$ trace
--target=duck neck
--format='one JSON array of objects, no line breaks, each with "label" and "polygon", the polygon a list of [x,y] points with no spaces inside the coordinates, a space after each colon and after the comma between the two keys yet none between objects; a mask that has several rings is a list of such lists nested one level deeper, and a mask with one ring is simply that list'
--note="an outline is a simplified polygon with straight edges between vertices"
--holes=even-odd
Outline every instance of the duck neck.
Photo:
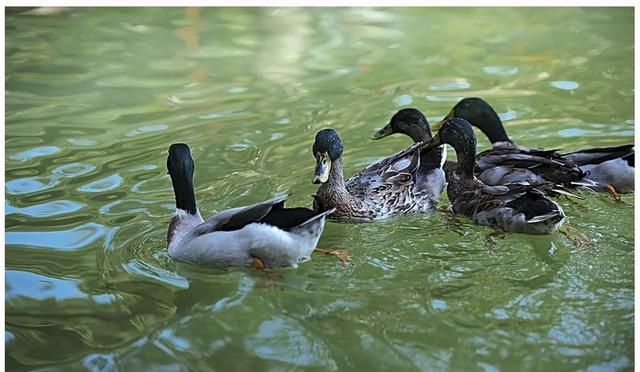
[{"label": "duck neck", "polygon": [[332,162],[329,177],[327,183],[332,189],[342,190],[346,191],[345,183],[343,173],[343,165],[342,158],[340,157]]},{"label": "duck neck", "polygon": [[343,159],[339,158],[332,162],[330,171],[329,176],[327,182],[323,183],[318,190],[318,194],[325,194],[331,198],[331,199],[338,200],[338,199],[342,202],[350,198],[350,195],[346,188],[343,173],[343,165],[342,160]]},{"label": "duck neck", "polygon": [[481,131],[482,131],[492,144],[503,142],[513,143],[508,136],[504,127],[497,113],[492,112],[490,116],[484,120],[490,125],[486,125],[480,126]]},{"label": "duck neck", "polygon": [[198,213],[197,210],[193,185],[192,177],[183,176],[185,177],[172,177],[172,181],[176,203],[176,208],[184,211],[191,215],[195,215]]},{"label": "duck neck", "polygon": [[315,196],[314,205],[314,210],[319,211],[325,211],[332,208],[338,209],[332,216],[337,216],[341,215],[345,217],[349,217],[353,215],[357,215],[361,209],[363,209],[362,201],[348,191],[343,176],[343,167],[341,158],[337,158],[332,164],[328,180],[319,187]]},{"label": "duck neck", "polygon": [[439,168],[443,166],[444,158],[446,158],[446,145],[442,145],[427,151],[422,151],[420,154],[420,170],[427,171],[433,169]]},{"label": "duck neck", "polygon": [[474,177],[475,157],[475,148],[456,148],[457,160],[457,168],[456,172],[464,179],[471,179]]},{"label": "duck neck", "polygon": [[204,222],[198,210],[194,215],[182,209],[178,209],[176,215],[172,217],[169,226],[167,234],[167,244],[171,245],[172,242],[177,241],[183,237],[186,233],[190,231],[195,227]]}]

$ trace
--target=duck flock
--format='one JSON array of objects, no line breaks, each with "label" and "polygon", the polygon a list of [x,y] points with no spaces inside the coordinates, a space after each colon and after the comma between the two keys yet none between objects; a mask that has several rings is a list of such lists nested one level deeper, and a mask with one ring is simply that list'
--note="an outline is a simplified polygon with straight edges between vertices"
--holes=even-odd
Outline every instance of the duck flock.
[{"label": "duck flock", "polygon": [[[251,205],[225,210],[204,221],[196,205],[193,183],[194,164],[189,147],[183,143],[171,144],[166,164],[174,190],[177,212],[170,222],[167,239],[169,257],[178,261],[213,267],[250,266],[262,269],[294,266],[310,259],[323,231],[326,218],[349,222],[374,221],[402,214],[435,212],[441,195],[445,188],[451,205],[451,213],[466,216],[475,223],[504,232],[530,234],[551,234],[557,231],[565,220],[565,214],[560,205],[552,199],[561,195],[580,198],[583,190],[611,193],[617,201],[620,194],[634,191],[634,144],[612,147],[592,148],[566,153],[553,150],[535,149],[516,144],[507,134],[497,113],[487,102],[480,98],[465,98],[456,104],[437,126],[437,132],[433,135],[426,117],[417,109],[409,108],[398,111],[386,126],[371,136],[375,141],[397,133],[410,136],[415,143],[407,149],[378,161],[345,181],[343,171],[343,143],[334,129],[323,129],[316,134],[311,153],[316,161],[313,183],[320,185],[313,199],[313,208],[288,208],[284,206],[287,196],[282,196]],[[481,130],[493,144],[489,150],[476,153],[477,140],[472,125]],[[458,157],[456,162],[446,160],[446,145],[451,146]],[[335,251],[322,251],[336,255]]]}]

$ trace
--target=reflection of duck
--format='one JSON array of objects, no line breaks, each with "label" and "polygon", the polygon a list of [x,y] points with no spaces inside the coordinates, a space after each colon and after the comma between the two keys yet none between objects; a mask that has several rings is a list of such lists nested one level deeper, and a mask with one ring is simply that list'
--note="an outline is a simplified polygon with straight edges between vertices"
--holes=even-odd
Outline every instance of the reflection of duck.
[{"label": "reflection of duck", "polygon": [[316,213],[306,208],[284,208],[286,197],[279,197],[248,206],[235,208],[223,211],[205,221],[201,216],[196,206],[193,184],[194,163],[189,148],[186,144],[172,144],[169,149],[167,167],[172,181],[176,202],[177,214],[172,218],[168,231],[167,239],[169,256],[175,260],[215,267],[236,266],[276,267],[295,266],[299,263],[308,260],[318,241],[323,230],[326,215],[334,211],[330,209],[322,213]]},{"label": "reflection of duck", "polygon": [[470,124],[466,120],[459,118],[444,119],[440,129],[433,139],[425,144],[425,148],[429,149],[444,143],[450,144],[455,150],[457,155],[457,164],[449,176],[447,192],[454,213],[462,214],[472,219],[476,224],[489,226],[506,231],[512,232],[534,234],[549,234],[557,230],[563,222],[565,216],[563,211],[558,204],[544,197],[544,194],[532,186],[524,183],[514,183],[506,185],[490,186],[477,179],[474,174],[476,139]]},{"label": "reflection of duck", "polygon": [[343,176],[342,152],[343,146],[338,134],[332,129],[324,129],[317,133],[312,151],[316,161],[315,175],[313,182],[322,184],[314,197],[314,210],[319,211],[335,208],[337,210],[329,217],[337,219],[362,221],[380,219],[399,214],[418,212],[426,212],[434,210],[445,185],[444,173],[441,169],[445,154],[442,146],[435,149],[427,160],[427,164],[423,164],[419,145],[414,145],[403,151],[371,165],[345,182]]},{"label": "reflection of duck", "polygon": [[617,192],[632,192],[634,188],[634,148],[632,144],[613,147],[587,149],[565,154],[560,154],[554,150],[537,150],[517,145],[508,137],[501,121],[494,109],[485,101],[479,98],[465,98],[456,104],[446,118],[456,117],[463,118],[481,130],[491,142],[493,148],[479,154],[475,161],[481,173],[478,177],[485,183],[494,185],[517,181],[526,181],[532,184],[550,182],[570,186],[587,181],[592,189],[611,192],[617,199]]}]

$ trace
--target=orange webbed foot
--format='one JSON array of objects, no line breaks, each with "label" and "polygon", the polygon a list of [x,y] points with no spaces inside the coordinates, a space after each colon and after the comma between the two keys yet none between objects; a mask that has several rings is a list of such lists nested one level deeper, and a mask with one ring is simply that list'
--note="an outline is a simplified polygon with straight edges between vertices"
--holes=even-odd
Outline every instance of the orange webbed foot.
[{"label": "orange webbed foot", "polygon": [[612,195],[615,201],[621,203],[623,202],[620,196],[613,186],[611,185],[606,185],[604,189],[604,191]]},{"label": "orange webbed foot", "polygon": [[324,249],[316,247],[314,251],[316,251],[323,254],[335,256],[341,263],[344,267],[348,266],[349,262],[349,258],[350,258],[346,250],[338,249],[334,250],[328,249]]},{"label": "orange webbed foot", "polygon": [[266,269],[266,265],[265,265],[263,260],[258,257],[254,256],[252,256],[252,265],[255,269],[263,271]]}]

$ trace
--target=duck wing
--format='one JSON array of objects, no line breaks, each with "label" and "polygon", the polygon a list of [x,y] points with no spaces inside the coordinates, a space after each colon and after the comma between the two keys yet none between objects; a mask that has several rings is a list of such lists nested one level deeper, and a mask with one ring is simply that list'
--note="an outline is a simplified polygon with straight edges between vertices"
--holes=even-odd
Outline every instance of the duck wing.
[{"label": "duck wing", "polygon": [[404,150],[370,165],[357,174],[346,181],[348,189],[350,183],[366,181],[373,179],[388,179],[400,173],[415,174],[420,164],[419,149],[423,142],[419,142]]},{"label": "duck wing", "polygon": [[461,196],[454,201],[455,208],[461,213],[468,215],[473,215],[480,212],[503,207],[510,207],[519,210],[521,210],[517,208],[525,206],[514,202],[518,200],[522,200],[544,198],[544,194],[530,185],[523,183],[513,183],[504,185],[490,186],[476,180],[473,188],[460,192]]},{"label": "duck wing", "polygon": [[561,156],[572,161],[579,166],[587,165],[591,164],[595,165],[607,161],[620,158],[627,160],[630,166],[634,166],[634,144],[628,144],[626,145],[611,147],[606,147],[586,149],[564,154]]},{"label": "duck wing", "polygon": [[273,209],[282,209],[287,198],[285,195],[247,206],[225,210],[215,215],[193,229],[191,233],[194,237],[210,233],[216,231],[231,231],[240,229],[251,223],[259,222],[267,216]]},{"label": "duck wing", "polygon": [[453,211],[470,217],[480,212],[501,207],[504,205],[504,201],[497,197],[492,193],[488,193],[483,190],[483,187],[460,191],[457,197],[452,202]]},{"label": "duck wing", "polygon": [[476,162],[477,166],[481,171],[490,168],[501,165],[510,165],[519,168],[527,168],[541,164],[548,165],[560,165],[564,164],[573,165],[571,162],[564,159],[554,150],[541,150],[529,149],[525,150],[517,149],[491,149],[482,152],[476,156]]},{"label": "duck wing", "polygon": [[[529,149],[525,150],[517,149],[492,149],[480,153],[476,158],[476,164],[479,171],[482,172],[498,167],[499,173],[494,171],[491,175],[487,174],[480,177],[484,181],[492,184],[491,179],[498,178],[503,182],[511,182],[526,181],[533,184],[545,181],[566,185],[582,180],[587,174],[578,167],[572,160],[561,157],[556,150],[541,150]],[[542,177],[542,180],[536,180],[538,176]]]},{"label": "duck wing", "polygon": [[319,216],[334,212],[334,210],[325,211],[320,213],[317,213],[310,209],[302,207],[298,207],[296,208],[274,208],[263,218],[255,222],[259,222],[275,226],[284,230],[288,230],[305,224],[315,219]]},{"label": "duck wing", "polygon": [[365,204],[369,210],[373,210],[377,214],[383,215],[405,211],[415,206],[416,200],[414,193],[417,173],[420,166],[420,148],[423,143],[419,142],[398,153],[383,159],[365,168],[361,172],[347,180],[345,186],[350,194]]},{"label": "duck wing", "polygon": [[377,174],[382,173],[391,168],[397,170],[404,168],[405,171],[411,171],[417,169],[415,162],[420,160],[414,160],[407,164],[406,159],[412,159],[419,155],[419,150],[423,143],[424,142],[417,142],[408,148],[395,154],[385,158],[364,168],[359,174]]},{"label": "duck wing", "polygon": [[391,189],[393,193],[408,186],[413,186],[415,179],[415,175],[420,165],[420,158],[419,145],[413,145],[407,149],[377,162],[369,166],[356,175],[346,181],[346,189],[353,195],[358,195],[364,197],[371,196],[385,189]]},{"label": "duck wing", "polygon": [[505,204],[505,206],[512,208],[518,212],[524,213],[527,223],[535,223],[540,222],[562,215],[562,212],[557,204],[545,197],[544,193],[534,188],[527,188],[521,195]]}]

